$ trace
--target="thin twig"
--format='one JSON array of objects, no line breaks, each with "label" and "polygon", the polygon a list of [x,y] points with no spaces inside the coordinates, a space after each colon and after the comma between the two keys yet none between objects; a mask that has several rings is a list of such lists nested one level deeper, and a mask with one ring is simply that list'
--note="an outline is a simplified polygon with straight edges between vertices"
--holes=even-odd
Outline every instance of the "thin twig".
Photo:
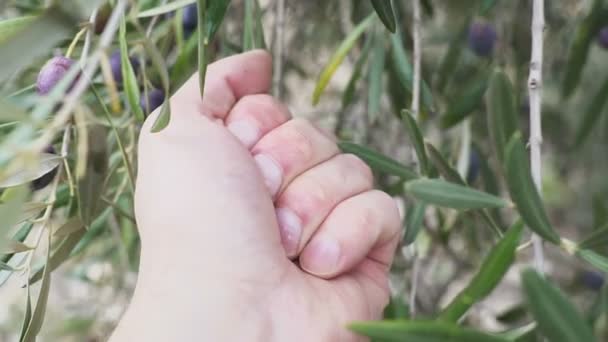
[{"label": "thin twig", "polygon": [[[542,132],[541,119],[542,85],[543,45],[543,36],[545,23],[544,16],[544,0],[533,0],[532,33],[532,49],[530,67],[530,72],[528,81],[530,108],[530,160],[532,176],[535,184],[539,193],[542,193],[542,180],[541,169],[542,165],[541,156]],[[543,266],[544,262],[542,242],[541,238],[537,235],[533,235],[534,264],[537,270],[542,273],[544,268]]]},{"label": "thin twig", "polygon": [[420,27],[421,23],[420,4],[420,0],[412,0],[413,10],[413,25],[412,29],[413,41],[413,69],[414,67],[413,76],[412,101],[411,110],[415,119],[417,120],[419,115],[420,93],[421,65],[421,36]]},{"label": "thin twig", "polygon": [[276,98],[281,99],[281,84],[283,69],[284,38],[285,10],[285,0],[277,0],[276,6],[275,25],[275,36],[274,55],[273,62],[274,60],[273,77],[273,93]]},{"label": "thin twig", "polygon": [[[415,120],[418,121],[419,115],[420,93],[420,83],[421,46],[421,38],[420,27],[421,23],[420,4],[420,0],[412,0],[413,12],[413,21],[412,25],[413,45],[413,56],[414,70],[412,90],[412,96],[411,111]],[[411,281],[412,285],[410,295],[410,316],[415,318],[416,310],[416,294],[420,268],[419,266],[420,262],[419,257],[417,252],[414,256],[413,272]],[[418,165],[418,161],[416,155],[412,148],[412,160]]]}]

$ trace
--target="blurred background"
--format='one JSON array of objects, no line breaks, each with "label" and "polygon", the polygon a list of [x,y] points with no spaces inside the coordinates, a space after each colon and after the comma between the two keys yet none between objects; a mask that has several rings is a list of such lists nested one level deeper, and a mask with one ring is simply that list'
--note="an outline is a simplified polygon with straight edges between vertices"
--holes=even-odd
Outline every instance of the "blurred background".
[{"label": "blurred background", "polygon": [[[26,287],[35,303],[45,277],[41,267],[46,263],[53,267],[49,293],[40,341],[105,341],[127,305],[137,277],[139,242],[133,212],[131,181],[136,171],[136,145],[142,117],[157,107],[197,69],[198,26],[194,1],[127,0],[125,31],[103,35],[111,12],[124,1],[71,1],[3,0],[0,4],[0,61],[24,59],[0,68],[0,169],[5,169],[3,203],[12,185],[24,183],[29,190],[21,205],[8,211],[0,206],[0,218],[15,243],[7,244],[0,273],[0,341],[18,340],[27,310]],[[383,154],[414,171],[419,167],[408,131],[400,118],[400,109],[411,108],[413,45],[412,37],[413,11],[410,1],[394,1],[395,33],[375,14],[373,0],[303,1],[269,0],[208,1],[218,14],[226,4],[223,21],[207,23],[209,62],[250,48],[266,48],[275,56],[273,94],[283,100],[295,115],[310,118],[339,137]],[[528,73],[530,69],[532,0],[422,0],[420,24],[422,96],[417,120],[424,137],[473,188],[508,198],[508,192],[488,127],[487,91],[492,73],[499,67],[512,83],[512,102],[525,140],[529,135]],[[607,144],[608,54],[607,4],[598,0],[546,1],[542,93],[542,196],[553,227],[563,237],[578,242],[608,222]],[[418,286],[415,299],[418,315],[433,317],[469,282],[496,241],[484,219],[447,208],[426,206],[419,233],[399,249],[391,280],[394,297],[386,317],[407,317],[413,278]],[[569,297],[599,335],[607,333],[604,274],[557,247],[545,243],[545,272]],[[485,331],[498,332],[521,326],[529,321],[519,280],[520,269],[533,262],[528,233],[524,234],[514,265],[491,295],[468,311],[465,323]],[[377,173],[377,185],[395,196],[405,216],[416,202],[403,191],[403,178]],[[69,115],[61,116],[65,91],[88,74],[92,82],[73,102]],[[515,210],[490,210],[490,215],[504,231],[517,217]],[[98,57],[101,71],[79,76],[69,67],[80,62],[83,67]],[[47,241],[38,237],[45,228],[52,232],[50,261],[46,262]],[[64,92],[50,90],[64,76],[76,80],[63,82]],[[600,241],[592,248],[599,254],[608,255],[607,245]],[[61,165],[64,169],[56,183],[47,175]],[[331,75],[326,87],[318,89],[323,70]],[[18,35],[25,29],[43,34]],[[45,96],[56,99],[48,105]]]}]

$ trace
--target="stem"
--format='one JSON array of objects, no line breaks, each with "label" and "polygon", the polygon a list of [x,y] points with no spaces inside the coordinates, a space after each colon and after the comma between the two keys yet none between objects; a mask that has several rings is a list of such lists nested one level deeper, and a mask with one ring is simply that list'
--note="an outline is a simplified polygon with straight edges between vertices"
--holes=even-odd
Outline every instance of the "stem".
[{"label": "stem", "polygon": [[421,66],[421,40],[420,27],[421,23],[420,4],[420,0],[412,0],[413,10],[413,26],[412,30],[413,40],[413,69],[414,67],[413,76],[412,99],[411,110],[415,119],[418,120],[419,114],[420,92]]},{"label": "stem", "polygon": [[[421,40],[420,27],[421,23],[420,4],[420,0],[412,0],[413,10],[413,23],[412,27],[413,45],[413,62],[414,72],[413,77],[412,96],[411,111],[415,120],[418,121],[419,117],[420,90],[421,66]],[[412,274],[412,283],[409,302],[410,306],[410,314],[411,318],[414,318],[416,313],[416,298],[417,286],[420,269],[420,260],[416,251],[416,245],[414,244],[415,253]],[[412,150],[412,159],[417,165],[418,163],[416,153]]]},{"label": "stem", "polygon": [[[541,119],[542,83],[543,43],[544,19],[544,0],[534,0],[533,5],[532,28],[532,50],[528,83],[530,107],[530,137],[529,141],[530,149],[530,160],[532,177],[539,193],[542,194],[541,155],[542,132]],[[542,273],[543,271],[543,257],[542,240],[538,235],[533,236],[534,263],[537,270]]]},{"label": "stem", "polygon": [[274,58],[273,83],[273,93],[276,98],[280,99],[281,95],[281,84],[283,68],[283,60],[284,38],[285,10],[285,0],[277,0],[276,9],[275,32]]}]

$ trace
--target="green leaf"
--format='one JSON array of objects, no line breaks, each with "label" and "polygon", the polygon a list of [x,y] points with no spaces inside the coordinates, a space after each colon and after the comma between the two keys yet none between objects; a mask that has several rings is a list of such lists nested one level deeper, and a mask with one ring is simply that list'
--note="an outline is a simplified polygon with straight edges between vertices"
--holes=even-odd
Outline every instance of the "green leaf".
[{"label": "green leaf", "polygon": [[576,252],[577,255],[590,264],[605,273],[608,273],[608,258],[605,257],[591,250],[585,249],[581,249]]},{"label": "green leaf", "polygon": [[19,341],[22,341],[24,337],[27,330],[27,328],[31,320],[32,312],[31,298],[30,291],[30,287],[28,284],[26,287],[26,304],[25,313],[22,326],[20,333]]},{"label": "green leaf", "polygon": [[144,114],[140,106],[140,92],[138,82],[130,60],[127,44],[126,21],[124,15],[123,15],[120,22],[119,31],[120,54],[121,64],[121,70],[123,81],[124,90],[128,101],[129,108],[134,115],[137,122],[142,124],[145,119]]},{"label": "green leaf", "polygon": [[495,7],[498,2],[498,0],[482,0],[480,8],[480,14],[483,15],[487,15],[490,10],[494,7]]},{"label": "green leaf", "polygon": [[348,327],[355,332],[372,338],[376,338],[384,342],[401,342],[405,341],[410,342],[447,342],[451,341],[456,342],[505,342],[510,341],[504,338],[448,323],[427,321],[412,321],[397,320],[393,321],[363,322],[354,322]]},{"label": "green leaf", "polygon": [[0,45],[14,34],[24,29],[28,26],[32,24],[32,22],[36,20],[36,17],[32,16],[26,16],[20,17],[7,19],[0,21]]},{"label": "green leaf", "polygon": [[159,114],[152,125],[151,132],[156,133],[161,131],[169,124],[171,115],[170,104],[169,97],[170,99],[170,83],[169,74],[165,63],[164,58],[153,42],[148,38],[144,38],[143,41],[145,50],[150,57],[153,65],[160,77],[165,97]]},{"label": "green leaf", "polygon": [[[383,33],[376,32],[373,39],[372,55],[371,55],[368,80],[369,80],[368,89],[368,114],[369,122],[373,124],[376,120],[379,114],[381,102],[383,84],[382,84],[385,65],[386,54],[385,37],[384,31]],[[385,1],[390,4],[390,1],[386,0],[378,0],[381,1]]]},{"label": "green leaf", "polygon": [[416,121],[409,110],[402,110],[401,113],[402,120],[408,133],[410,139],[414,146],[418,159],[422,173],[426,175],[429,171],[428,159],[426,154],[424,142],[422,134],[418,125]]},{"label": "green leaf", "polygon": [[356,90],[357,84],[360,78],[369,56],[370,52],[372,48],[372,40],[368,38],[365,42],[360,55],[357,60],[354,67],[353,66],[353,71],[345,89],[342,95],[342,109],[346,108],[351,104]]},{"label": "green leaf", "polygon": [[29,193],[28,187],[24,186],[12,188],[5,190],[1,197],[0,212],[0,250],[5,250],[6,235],[13,225],[18,224],[18,219],[21,213],[20,209],[23,205]]},{"label": "green leaf", "polygon": [[207,31],[206,31],[209,42],[214,37],[222,22],[229,6],[231,2],[230,0],[211,0],[207,6]]},{"label": "green leaf", "polygon": [[73,217],[68,220],[62,225],[53,232],[53,236],[57,238],[58,237],[64,237],[84,228],[84,224],[80,218],[78,217]]},{"label": "green leaf", "polygon": [[591,101],[584,114],[576,132],[574,146],[579,148],[584,142],[592,130],[597,124],[598,120],[603,112],[605,108],[608,98],[606,95],[608,92],[608,79],[606,79],[599,91]]},{"label": "green leaf", "polygon": [[138,13],[137,18],[143,18],[156,16],[171,12],[194,3],[198,0],[176,0],[166,4],[160,5],[156,7]]},{"label": "green leaf", "polygon": [[[404,89],[408,90],[411,94],[413,85],[413,70],[401,41],[399,34],[391,34],[392,54],[392,62],[395,68],[397,78]],[[421,98],[423,107],[429,111],[433,111],[434,109],[433,99],[431,91],[427,83],[423,80],[421,80]]]},{"label": "green leaf", "polygon": [[403,242],[406,246],[414,242],[423,225],[424,218],[426,209],[426,204],[422,201],[417,201],[410,206],[407,211],[405,220],[406,224],[406,228],[405,233],[403,238]]},{"label": "green leaf", "polygon": [[513,94],[513,88],[509,79],[505,73],[500,70],[496,70],[491,77],[489,88],[487,94],[487,106],[489,131],[494,141],[495,150],[500,161],[504,161],[504,153],[506,144],[518,127],[517,120],[515,102]]},{"label": "green leaf", "polygon": [[314,105],[318,104],[320,97],[333,75],[348,53],[353,47],[356,42],[372,23],[375,15],[371,14],[354,28],[342,42],[335,53],[334,53],[326,67],[323,70],[320,75],[314,90],[312,103]]},{"label": "green leaf", "polygon": [[508,202],[499,197],[464,186],[435,179],[419,179],[410,181],[405,184],[405,191],[411,195],[418,199],[434,205],[461,210],[504,207],[508,206]]},{"label": "green leaf", "polygon": [[464,180],[456,170],[452,167],[438,150],[431,144],[427,142],[425,144],[429,159],[437,169],[443,178],[450,182],[465,186],[466,186],[466,182]]},{"label": "green leaf", "polygon": [[86,162],[86,173],[78,183],[78,189],[77,196],[81,219],[84,224],[88,226],[101,208],[100,203],[100,195],[102,192],[107,172],[108,165],[106,136],[107,137],[105,126],[96,125],[89,128],[87,145],[89,149]]},{"label": "green leaf", "polygon": [[[34,225],[30,222],[25,222],[27,223],[22,224],[21,228],[18,229],[16,233],[12,236],[11,241],[21,242],[25,241],[26,237],[28,236],[30,232]],[[0,259],[0,261],[7,263],[14,255],[14,253],[4,254]]]},{"label": "green leaf", "polygon": [[566,296],[556,287],[551,284],[534,270],[529,269],[522,272],[522,281],[527,300],[529,310],[537,322],[539,331],[552,342],[578,342],[582,341],[589,342],[596,341],[589,326],[576,310],[572,303],[568,301]]},{"label": "green leaf", "polygon": [[470,27],[471,16],[467,14],[464,18],[458,32],[457,33],[450,42],[448,49],[443,58],[437,72],[437,76],[435,82],[439,91],[443,91],[448,83],[450,78],[454,73],[454,71],[459,62],[463,50],[462,45],[466,38]]},{"label": "green leaf", "polygon": [[198,26],[198,72],[199,86],[201,99],[204,98],[205,81],[208,63],[208,50],[209,38],[206,33],[207,19],[207,15],[206,0],[198,0],[197,13],[199,25]]},{"label": "green leaf", "polygon": [[439,319],[456,323],[469,309],[473,304],[480,301],[492,292],[502,279],[514,261],[516,249],[518,245],[523,227],[523,223],[518,220],[507,232],[502,239],[491,251],[484,261],[479,270],[465,289],[461,291],[439,315]]},{"label": "green leaf", "polygon": [[52,6],[41,15],[32,20],[22,29],[3,40],[0,44],[0,81],[4,80],[15,73],[15,71],[20,70],[29,65],[37,58],[48,53],[62,40],[70,37],[78,26],[79,20],[71,15],[59,9],[59,6]]},{"label": "green leaf", "polygon": [[378,16],[381,20],[384,25],[390,32],[395,33],[396,29],[395,17],[391,3],[391,0],[371,0],[372,5]]},{"label": "green leaf", "polygon": [[576,88],[580,80],[583,68],[586,62],[591,43],[600,29],[604,19],[608,15],[607,10],[603,8],[604,4],[603,0],[595,0],[586,18],[578,26],[574,35],[574,39],[568,51],[568,60],[566,64],[565,74],[562,86],[562,96],[567,97],[571,95]]},{"label": "green leaf", "polygon": [[595,248],[608,246],[608,222],[601,227],[595,230],[587,237],[577,244],[578,247],[582,249],[591,249]]},{"label": "green leaf", "polygon": [[33,167],[19,170],[15,173],[9,175],[0,182],[0,188],[12,187],[28,183],[46,174],[57,167],[62,162],[62,158],[56,154],[42,153],[38,161]]},{"label": "green leaf", "polygon": [[6,122],[23,121],[29,117],[28,113],[24,110],[15,105],[6,99],[0,98],[0,122]]},{"label": "green leaf", "polygon": [[71,252],[87,231],[83,228],[70,234],[60,242],[59,246],[53,251],[50,257],[40,269],[39,267],[29,279],[30,285],[35,283],[44,277],[44,272],[50,273],[66,261],[71,254]]},{"label": "green leaf", "polygon": [[441,117],[441,127],[445,129],[449,128],[459,123],[463,120],[481,105],[488,85],[488,75],[484,74],[475,79],[470,83],[466,85],[462,92],[456,96],[456,100],[449,102],[446,114]]},{"label": "green leaf", "polygon": [[387,174],[397,176],[405,180],[410,180],[419,177],[416,173],[400,163],[390,158],[363,146],[348,142],[340,142],[339,146],[343,152],[355,154],[369,165],[373,170]]},{"label": "green leaf", "polygon": [[[38,334],[43,324],[44,320],[50,287],[51,278],[50,277],[51,271],[46,267],[44,267],[40,289],[36,305],[33,312],[26,331],[21,342],[35,342]],[[51,244],[50,233],[49,235],[47,253],[46,257],[47,265],[50,256]]]},{"label": "green leaf", "polygon": [[399,297],[391,297],[389,303],[385,308],[382,316],[386,319],[405,319],[409,318],[410,311],[409,307],[404,299]]},{"label": "green leaf", "polygon": [[243,47],[243,51],[251,50],[255,48],[255,38],[254,15],[254,0],[244,0],[244,11],[243,34],[243,41],[242,45]]},{"label": "green leaf", "polygon": [[532,179],[528,158],[524,145],[521,139],[521,134],[517,131],[510,140],[506,148],[505,157],[505,170],[509,191],[521,217],[529,228],[545,239],[558,245],[560,241],[559,235],[553,230],[542,203],[540,196]]}]

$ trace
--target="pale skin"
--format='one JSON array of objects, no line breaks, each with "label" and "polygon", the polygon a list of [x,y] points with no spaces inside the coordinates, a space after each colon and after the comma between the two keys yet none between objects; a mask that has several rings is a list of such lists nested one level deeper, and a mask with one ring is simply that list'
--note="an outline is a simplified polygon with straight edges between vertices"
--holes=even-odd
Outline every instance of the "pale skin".
[{"label": "pale skin", "polygon": [[389,298],[388,273],[400,235],[400,220],[397,208],[390,196],[373,188],[373,177],[367,165],[355,156],[340,153],[334,139],[307,120],[292,119],[287,107],[267,94],[271,81],[271,59],[265,51],[254,51],[224,59],[209,65],[204,96],[200,97],[196,74],[171,98],[172,118],[168,127],[159,133],[149,133],[157,111],[148,118],[141,131],[135,209],[142,242],[139,278],[130,306],[112,336],[111,342],[130,341],[354,341],[365,340],[346,329],[351,321],[379,319]]}]

